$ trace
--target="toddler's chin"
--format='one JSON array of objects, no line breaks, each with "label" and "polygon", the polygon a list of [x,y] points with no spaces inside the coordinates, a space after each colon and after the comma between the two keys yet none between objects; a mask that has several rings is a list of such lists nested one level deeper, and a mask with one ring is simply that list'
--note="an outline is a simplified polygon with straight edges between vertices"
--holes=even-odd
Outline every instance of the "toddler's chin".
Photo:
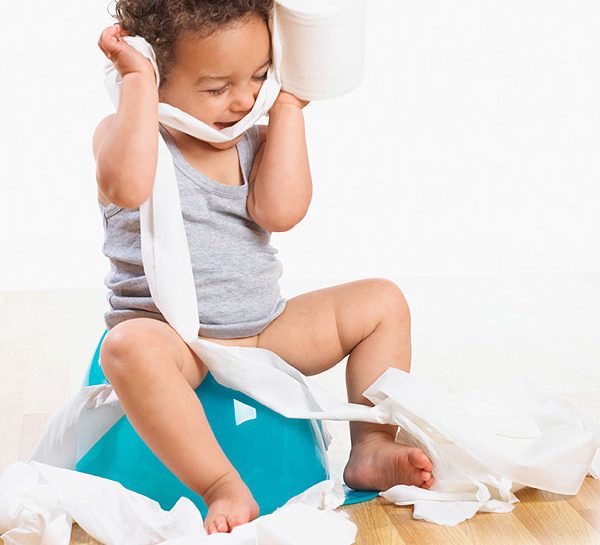
[{"label": "toddler's chin", "polygon": [[209,144],[213,147],[217,149],[223,150],[228,149],[233,147],[242,139],[243,135],[243,134],[230,141],[222,143],[217,143],[209,142]]}]

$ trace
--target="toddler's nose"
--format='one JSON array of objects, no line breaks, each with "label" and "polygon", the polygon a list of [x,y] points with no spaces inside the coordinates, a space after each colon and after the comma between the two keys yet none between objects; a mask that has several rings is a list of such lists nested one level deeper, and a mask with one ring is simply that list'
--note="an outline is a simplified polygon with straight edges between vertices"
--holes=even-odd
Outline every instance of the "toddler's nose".
[{"label": "toddler's nose", "polygon": [[243,112],[247,113],[251,110],[255,103],[258,92],[253,89],[240,89],[234,96],[231,103],[230,108],[232,111],[240,113]]}]

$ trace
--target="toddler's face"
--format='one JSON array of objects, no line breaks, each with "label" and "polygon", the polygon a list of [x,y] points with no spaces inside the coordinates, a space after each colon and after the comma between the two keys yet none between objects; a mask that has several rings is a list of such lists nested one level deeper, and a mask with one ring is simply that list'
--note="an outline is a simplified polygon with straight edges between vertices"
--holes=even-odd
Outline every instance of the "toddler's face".
[{"label": "toddler's face", "polygon": [[[252,108],[271,62],[270,32],[266,23],[259,15],[252,15],[246,19],[238,21],[205,37],[190,33],[183,36],[177,42],[175,52],[175,60],[166,83],[160,87],[160,100],[178,108],[219,130],[231,125],[243,118]],[[210,143],[214,148],[225,149],[234,146],[242,137],[240,136],[233,141],[222,144]]]}]

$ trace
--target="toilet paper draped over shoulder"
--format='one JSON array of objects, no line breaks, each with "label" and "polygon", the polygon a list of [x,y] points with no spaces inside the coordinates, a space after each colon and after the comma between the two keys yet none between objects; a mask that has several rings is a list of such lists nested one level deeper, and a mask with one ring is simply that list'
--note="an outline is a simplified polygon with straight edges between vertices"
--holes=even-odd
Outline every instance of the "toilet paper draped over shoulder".
[{"label": "toilet paper draped over shoulder", "polygon": [[[159,119],[163,123],[205,141],[219,143],[231,141],[246,131],[268,112],[275,101],[281,89],[305,100],[318,100],[336,97],[355,89],[362,81],[364,69],[365,45],[365,16],[366,0],[280,0],[275,2],[270,24],[272,47],[272,63],[252,110],[236,124],[219,131],[177,108],[165,103],[159,103]],[[141,36],[123,38],[126,42],[147,58],[154,68],[158,86],[160,81],[155,54],[150,44]],[[118,106],[121,79],[113,64],[109,62],[105,69],[105,83],[113,105]]]}]

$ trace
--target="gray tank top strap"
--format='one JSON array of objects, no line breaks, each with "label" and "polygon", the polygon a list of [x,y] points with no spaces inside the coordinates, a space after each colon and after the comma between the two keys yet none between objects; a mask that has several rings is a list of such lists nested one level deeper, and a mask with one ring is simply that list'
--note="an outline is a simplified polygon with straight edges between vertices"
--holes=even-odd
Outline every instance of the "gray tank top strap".
[{"label": "gray tank top strap", "polygon": [[228,185],[215,181],[189,164],[167,131],[161,126],[160,132],[173,157],[173,161],[177,171],[206,191],[223,197],[234,198],[247,198],[249,180],[255,156],[260,146],[260,135],[258,126],[253,126],[245,133],[240,141],[236,145],[243,177],[243,185],[239,186]]}]

